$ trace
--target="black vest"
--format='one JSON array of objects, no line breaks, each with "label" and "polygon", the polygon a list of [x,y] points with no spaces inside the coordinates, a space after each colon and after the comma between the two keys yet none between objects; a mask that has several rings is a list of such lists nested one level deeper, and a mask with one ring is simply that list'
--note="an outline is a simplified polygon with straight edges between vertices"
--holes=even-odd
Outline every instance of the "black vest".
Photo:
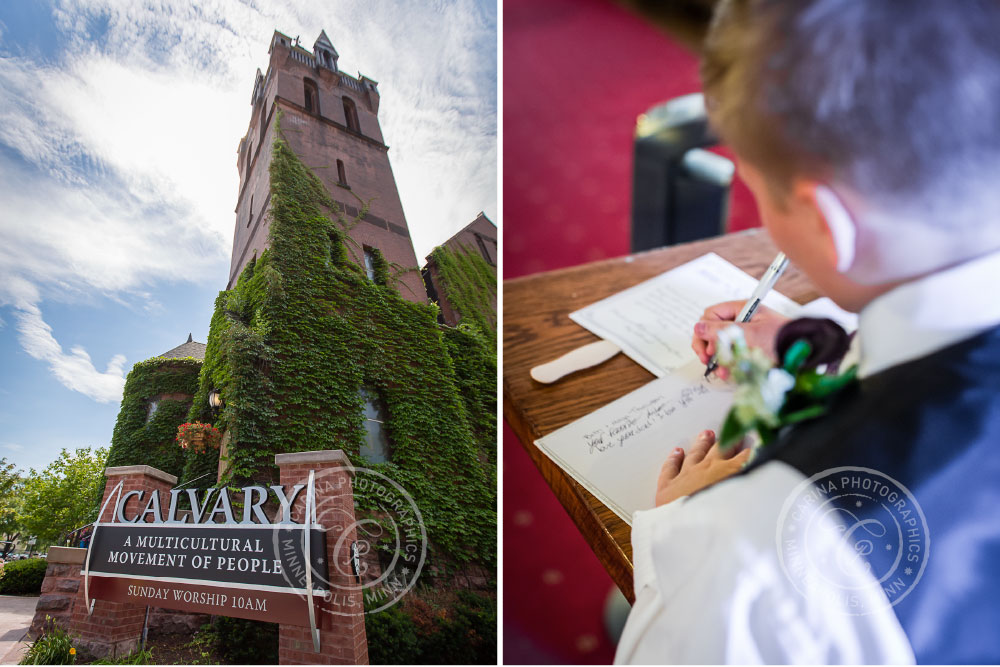
[{"label": "black vest", "polygon": [[[797,426],[765,450],[748,471],[771,460],[780,460],[799,470],[807,478],[833,468],[852,466],[874,469],[906,486],[923,510],[930,542],[921,576],[894,608],[920,663],[1000,663],[1000,328],[995,328],[930,355],[891,368],[867,378],[841,395],[826,417]],[[875,573],[885,571],[891,554],[878,550],[866,557]]]}]

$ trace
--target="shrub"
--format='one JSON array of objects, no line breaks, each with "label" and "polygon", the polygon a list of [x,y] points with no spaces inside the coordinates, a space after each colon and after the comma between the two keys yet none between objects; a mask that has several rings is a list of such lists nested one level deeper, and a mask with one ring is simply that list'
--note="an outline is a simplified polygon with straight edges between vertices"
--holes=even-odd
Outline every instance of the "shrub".
[{"label": "shrub", "polygon": [[5,564],[0,573],[0,594],[11,595],[38,595],[41,591],[41,586],[44,579],[47,564],[46,560],[38,558],[20,560]]},{"label": "shrub", "polygon": [[496,636],[497,620],[495,600],[466,591],[458,591],[456,601],[450,609],[434,612],[429,605],[417,599],[408,604],[408,610],[401,604],[379,612],[367,614],[365,619],[370,664],[496,664]]},{"label": "shrub", "polygon": [[216,617],[212,633],[215,646],[226,664],[278,664],[278,624],[230,617]]},{"label": "shrub", "polygon": [[497,640],[496,636],[497,622],[496,605],[494,600],[476,595],[468,591],[458,591],[459,603],[455,605],[453,614],[436,623],[435,632],[428,637],[423,650],[422,662],[426,664],[495,664]]},{"label": "shrub", "polygon": [[374,665],[385,664],[420,664],[420,639],[417,633],[417,626],[409,615],[401,609],[401,605],[396,605],[382,611],[366,614],[365,621],[369,659],[369,663]]},{"label": "shrub", "polygon": [[[52,622],[48,631],[31,644],[19,664],[26,665],[37,665],[74,664],[76,659],[76,650],[72,645],[72,641],[69,635]],[[48,621],[52,620],[47,616]]]}]

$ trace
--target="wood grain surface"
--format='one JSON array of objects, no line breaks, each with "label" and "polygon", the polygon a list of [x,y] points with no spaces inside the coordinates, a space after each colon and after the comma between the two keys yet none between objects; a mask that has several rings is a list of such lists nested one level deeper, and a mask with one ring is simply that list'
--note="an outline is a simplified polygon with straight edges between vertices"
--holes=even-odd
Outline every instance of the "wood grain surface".
[{"label": "wood grain surface", "polygon": [[[504,415],[544,478],[629,602],[634,602],[630,526],[567,475],[534,445],[534,441],[653,380],[654,376],[622,353],[601,365],[572,374],[551,385],[538,384],[528,376],[531,368],[599,338],[569,319],[569,313],[632,286],[712,250],[755,277],[760,277],[777,252],[765,231],[756,229],[710,239],[505,281],[503,285],[503,375]],[[820,296],[813,284],[792,265],[777,284],[776,289],[801,304]],[[518,479],[504,478],[505,493],[517,493]]]}]

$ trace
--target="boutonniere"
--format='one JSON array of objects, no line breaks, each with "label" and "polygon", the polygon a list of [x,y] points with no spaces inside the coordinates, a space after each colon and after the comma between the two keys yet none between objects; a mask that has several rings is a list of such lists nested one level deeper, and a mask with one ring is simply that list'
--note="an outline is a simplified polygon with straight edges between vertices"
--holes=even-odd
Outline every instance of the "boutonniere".
[{"label": "boutonniere", "polygon": [[719,439],[722,449],[737,444],[749,435],[755,434],[753,459],[759,448],[773,442],[783,428],[824,414],[829,408],[834,396],[855,381],[857,368],[853,366],[841,373],[826,373],[827,365],[839,362],[849,346],[849,336],[833,320],[804,318],[788,323],[779,333],[775,348],[782,365],[776,366],[761,349],[748,347],[741,329],[735,325],[720,332],[717,342],[717,362],[729,370],[731,381],[736,384],[733,406],[724,421]]}]

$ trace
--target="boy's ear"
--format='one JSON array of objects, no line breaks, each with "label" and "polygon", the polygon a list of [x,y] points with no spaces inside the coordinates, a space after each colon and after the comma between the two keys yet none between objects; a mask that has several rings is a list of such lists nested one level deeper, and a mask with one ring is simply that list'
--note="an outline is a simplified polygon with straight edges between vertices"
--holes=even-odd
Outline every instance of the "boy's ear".
[{"label": "boy's ear", "polygon": [[796,187],[796,195],[804,199],[808,198],[817,213],[821,225],[824,229],[819,231],[829,238],[830,250],[835,257],[835,269],[841,273],[846,273],[853,265],[856,255],[857,227],[851,214],[838,195],[827,184],[813,182],[799,182]]}]

